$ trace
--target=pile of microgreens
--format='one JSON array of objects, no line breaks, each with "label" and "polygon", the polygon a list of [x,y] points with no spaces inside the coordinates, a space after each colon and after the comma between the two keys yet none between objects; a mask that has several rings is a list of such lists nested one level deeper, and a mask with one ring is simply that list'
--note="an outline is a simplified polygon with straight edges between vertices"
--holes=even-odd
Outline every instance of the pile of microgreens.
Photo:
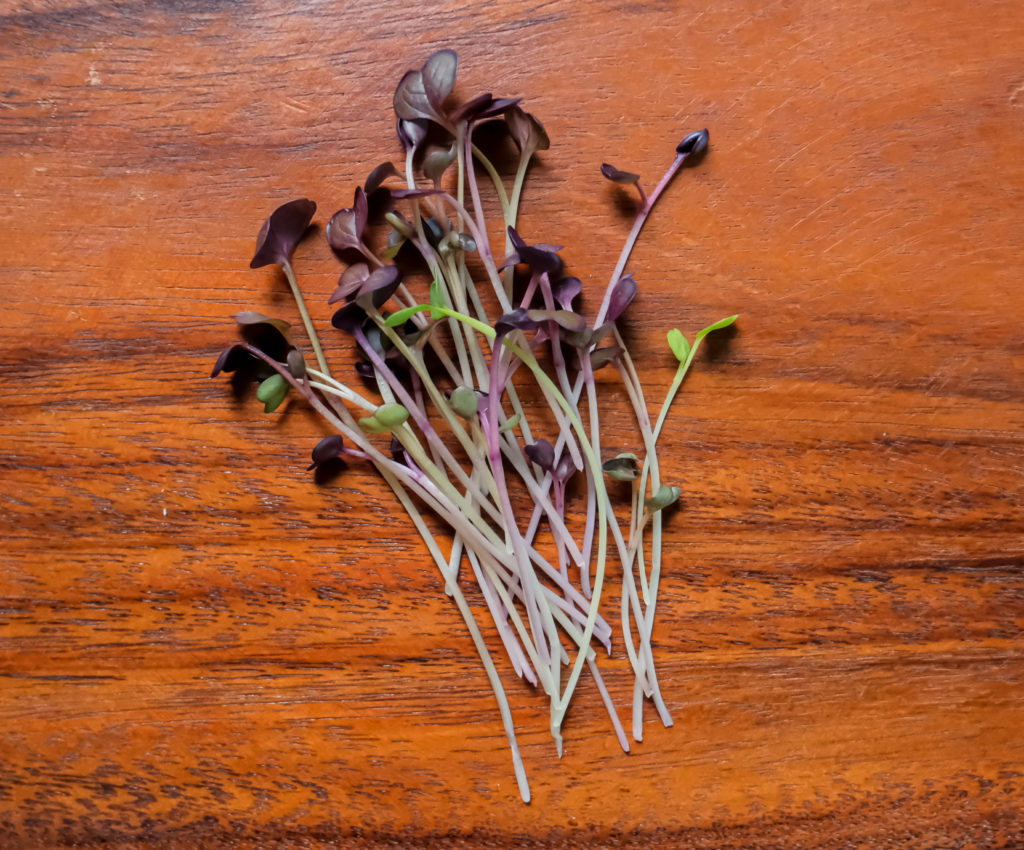
[{"label": "pile of microgreens", "polygon": [[[329,245],[347,266],[329,303],[342,303],[331,324],[353,338],[359,351],[358,379],[345,383],[333,374],[296,280],[291,258],[317,207],[306,198],[281,205],[262,225],[252,268],[278,263],[289,283],[315,359],[315,369],[293,343],[287,322],[248,311],[237,315],[243,339],[222,353],[213,372],[247,370],[260,381],[257,395],[270,413],[294,390],[319,413],[334,432],[313,448],[311,469],[342,457],[371,463],[393,490],[423,539],[470,633],[498,702],[523,800],[531,798],[506,694],[462,585],[474,581],[516,675],[543,689],[550,699],[550,729],[561,755],[562,724],[584,668],[591,673],[623,751],[630,750],[627,738],[596,662],[595,641],[611,652],[612,627],[599,610],[611,549],[621,568],[621,623],[625,650],[634,673],[632,735],[642,740],[644,700],[650,698],[663,724],[672,725],[656,676],[651,642],[662,561],[662,512],[678,500],[681,490],[662,482],[656,447],[667,413],[705,335],[736,320],[734,315],[697,332],[692,344],[676,329],[667,338],[679,367],[653,426],[633,362],[616,325],[638,290],[626,268],[636,239],[665,188],[687,160],[697,159],[709,143],[707,130],[691,133],[678,144],[670,167],[648,195],[637,175],[602,165],[605,178],[635,188],[640,197],[636,218],[592,322],[572,308],[582,282],[562,275],[558,246],[526,242],[515,229],[528,164],[550,142],[541,124],[514,100],[482,95],[460,104],[451,98],[459,62],[453,50],[442,50],[401,79],[394,96],[398,134],[406,152],[403,174],[390,161],[374,169],[348,209],[337,211],[325,229]],[[602,461],[596,370],[610,365],[620,372],[642,439],[638,451]],[[502,120],[520,154],[511,190],[472,138],[480,123]],[[506,240],[498,256],[492,247],[474,160],[494,185]],[[512,377],[526,374],[550,413],[530,424]],[[569,483],[586,498],[581,534],[567,528],[565,508]],[[627,520],[616,515],[604,477],[632,483]],[[402,282],[419,267],[432,279],[425,304]],[[439,541],[423,518],[426,511],[447,523],[452,537]],[[496,304],[501,314],[493,321],[485,305]],[[483,278],[491,293],[482,294],[475,278]],[[527,495],[533,509],[516,511]],[[543,526],[551,540],[539,547]]]}]

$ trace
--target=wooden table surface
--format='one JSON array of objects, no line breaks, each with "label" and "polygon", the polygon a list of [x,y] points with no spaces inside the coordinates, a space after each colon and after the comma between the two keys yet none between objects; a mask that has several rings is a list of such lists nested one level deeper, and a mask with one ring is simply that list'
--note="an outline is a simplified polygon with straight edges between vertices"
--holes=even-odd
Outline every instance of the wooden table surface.
[{"label": "wooden table surface", "polygon": [[[0,11],[0,387],[0,847],[1024,847],[1024,456],[1022,240],[1024,233],[1024,23],[1017,2],[699,2],[390,3],[21,0]],[[654,181],[686,131],[710,127],[710,154],[669,189],[630,266],[642,289],[625,323],[652,400],[663,395],[675,368],[662,334],[740,312],[737,332],[700,357],[662,442],[663,465],[686,491],[671,521],[655,648],[674,729],[651,722],[629,756],[618,750],[593,688],[583,685],[566,727],[566,756],[556,759],[543,694],[509,684],[534,802],[520,803],[495,703],[472,645],[426,551],[383,483],[361,466],[319,484],[304,466],[324,427],[298,403],[273,416],[208,373],[241,308],[291,315],[286,284],[273,268],[248,270],[257,228],[273,207],[296,196],[316,199],[320,225],[379,161],[400,158],[390,100],[400,74],[445,45],[461,53],[459,93],[522,96],[554,140],[528,182],[524,229],[559,245],[571,270],[600,292],[630,223],[598,166],[607,160]],[[340,267],[319,237],[301,245],[295,261],[319,322]],[[613,692],[628,692],[632,676],[620,651],[602,663]],[[635,447],[627,416],[610,413],[607,449]]]}]

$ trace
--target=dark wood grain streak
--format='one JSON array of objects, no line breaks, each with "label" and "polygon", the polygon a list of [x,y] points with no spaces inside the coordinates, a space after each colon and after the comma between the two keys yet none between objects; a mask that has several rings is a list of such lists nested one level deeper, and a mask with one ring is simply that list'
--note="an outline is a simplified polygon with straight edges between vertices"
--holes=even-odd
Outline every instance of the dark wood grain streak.
[{"label": "dark wood grain streak", "polygon": [[[995,848],[1024,846],[1024,362],[1021,234],[1024,230],[1024,30],[1016,3],[784,4],[551,0],[512,5],[380,3],[26,0],[0,11],[0,671],[0,848],[367,847]],[[319,482],[304,469],[322,426],[301,405],[264,417],[252,395],[206,377],[239,309],[288,312],[288,288],[273,271],[247,269],[257,226],[276,203],[300,195],[317,199],[321,224],[377,162],[398,155],[389,100],[400,73],[446,45],[462,55],[461,91],[524,95],[555,141],[530,177],[522,233],[561,245],[570,270],[600,292],[629,224],[628,203],[597,175],[601,162],[656,176],[684,131],[709,126],[713,147],[699,168],[686,170],[653,217],[631,266],[642,289],[624,327],[654,405],[673,377],[663,332],[742,313],[735,334],[708,342],[662,440],[665,472],[685,489],[681,509],[671,516],[655,652],[674,728],[651,723],[629,757],[618,751],[593,688],[585,685],[567,720],[565,758],[555,758],[543,701],[524,684],[509,687],[535,803],[520,805],[495,705],[471,643],[421,544],[378,481],[359,466]],[[339,267],[317,236],[300,246],[296,262],[315,317],[324,322]],[[612,407],[604,420],[608,453],[637,448],[620,390],[601,372]],[[619,648],[602,666],[624,709],[632,682]],[[614,574],[606,611],[619,610]]]}]

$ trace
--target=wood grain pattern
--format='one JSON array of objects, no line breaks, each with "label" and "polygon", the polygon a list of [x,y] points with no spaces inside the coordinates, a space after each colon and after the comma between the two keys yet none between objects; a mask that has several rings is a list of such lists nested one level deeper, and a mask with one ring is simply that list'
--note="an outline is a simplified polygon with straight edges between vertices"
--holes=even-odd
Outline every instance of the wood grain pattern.
[{"label": "wood grain pattern", "polygon": [[[1016,3],[788,4],[553,0],[483,7],[468,2],[388,3],[58,0],[9,4],[0,14],[0,384],[5,402],[0,422],[0,847],[48,847],[1024,847],[1024,439],[1021,234],[1024,230],[1024,29]],[[584,688],[566,726],[566,757],[555,759],[543,700],[524,686],[509,689],[535,796],[529,808],[519,803],[492,695],[456,611],[445,599],[426,553],[376,479],[358,468],[319,486],[303,469],[321,426],[299,406],[273,418],[206,375],[239,307],[284,312],[288,290],[271,270],[247,270],[256,228],[277,202],[307,194],[327,216],[378,161],[397,155],[389,101],[399,75],[444,45],[463,57],[460,91],[525,95],[555,142],[531,177],[524,230],[558,243],[587,286],[602,286],[628,225],[596,170],[606,160],[646,175],[658,175],[683,132],[708,125],[713,149],[666,197],[631,265],[642,288],[628,325],[652,399],[664,393],[673,371],[662,333],[741,312],[739,332],[700,360],[664,440],[664,464],[685,487],[684,509],[672,519],[656,650],[674,729],[648,724],[646,739],[627,757],[617,750],[592,688]],[[321,320],[339,267],[317,240],[302,244],[297,263]],[[626,416],[609,421],[608,451],[633,446]],[[630,673],[620,656],[604,664],[612,691],[625,692]]]}]

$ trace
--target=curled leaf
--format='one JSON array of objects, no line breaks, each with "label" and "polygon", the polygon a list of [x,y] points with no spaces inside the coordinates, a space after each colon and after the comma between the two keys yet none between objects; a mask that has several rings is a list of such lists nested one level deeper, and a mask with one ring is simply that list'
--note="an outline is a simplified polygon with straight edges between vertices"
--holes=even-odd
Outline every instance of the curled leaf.
[{"label": "curled leaf", "polygon": [[494,98],[489,92],[477,96],[463,104],[451,113],[452,124],[471,123],[500,115],[514,107],[520,102],[521,98]]},{"label": "curled leaf", "polygon": [[511,264],[523,263],[529,266],[534,274],[550,274],[562,264],[557,252],[561,246],[543,245],[530,246],[523,240],[514,227],[509,226],[507,232],[514,248],[514,254],[507,259],[501,268],[506,267]]},{"label": "curled leaf", "polygon": [[245,326],[260,325],[267,325],[274,328],[287,340],[290,329],[290,324],[284,320],[270,317],[254,311],[242,311],[233,315],[233,318],[241,325]]},{"label": "curled leaf", "polygon": [[367,196],[373,195],[377,190],[382,188],[384,181],[391,177],[395,177],[399,176],[399,172],[392,162],[388,161],[376,166],[368,176],[364,185],[364,191]]},{"label": "curled leaf", "polygon": [[666,485],[662,485],[655,494],[645,500],[645,509],[650,513],[660,511],[678,501],[681,494],[680,488]]},{"label": "curled leaf", "polygon": [[614,287],[609,300],[606,318],[609,322],[614,321],[622,315],[636,296],[638,288],[632,274],[626,274],[618,280]]},{"label": "curled leaf", "polygon": [[612,345],[592,351],[590,355],[590,363],[592,371],[597,371],[605,366],[618,360],[621,356],[623,352],[621,347],[617,345]]},{"label": "curled leaf", "polygon": [[366,263],[354,263],[346,269],[340,277],[337,288],[328,300],[328,304],[332,304],[342,300],[352,300],[370,276],[369,268]]},{"label": "curled leaf", "polygon": [[353,333],[363,325],[368,319],[365,308],[360,304],[355,301],[350,301],[334,313],[331,321],[333,326],[338,329],[349,333]]},{"label": "curled leaf", "polygon": [[632,481],[638,478],[640,474],[640,467],[637,456],[631,453],[622,453],[615,457],[602,463],[602,471],[612,479],[620,481]]},{"label": "curled leaf", "polygon": [[532,462],[545,471],[552,471],[555,460],[553,447],[550,442],[545,439],[539,439],[534,443],[524,447],[524,452]]},{"label": "curled leaf", "polygon": [[397,134],[404,148],[408,151],[415,151],[426,137],[428,124],[426,120],[409,120],[399,119],[397,123]]},{"label": "curled leaf", "polygon": [[457,151],[454,145],[449,148],[436,148],[430,151],[423,159],[422,170],[425,176],[435,184],[439,184],[445,171],[454,163],[457,157]]},{"label": "curled leaf", "polygon": [[607,163],[601,165],[601,173],[607,179],[618,184],[629,185],[636,184],[639,180],[639,175],[631,172],[622,171]]},{"label": "curled leaf", "polygon": [[567,481],[578,469],[569,452],[563,452],[555,466],[553,474],[556,479],[563,482]]},{"label": "curled leaf", "polygon": [[241,335],[246,342],[258,349],[272,359],[283,362],[293,346],[290,337],[290,324],[282,320],[269,317],[253,311],[243,311],[233,316],[241,327]]},{"label": "curled leaf", "polygon": [[579,278],[573,277],[564,277],[551,286],[552,295],[554,299],[564,310],[572,310],[572,301],[582,292],[582,283]]},{"label": "curled leaf", "polygon": [[353,263],[342,272],[338,282],[338,287],[327,301],[330,304],[335,304],[342,300],[351,301],[370,277],[370,266],[363,262]]},{"label": "curled leaf", "polygon": [[708,146],[709,140],[709,130],[705,129],[688,134],[677,146],[676,153],[687,156],[696,156],[704,152]]},{"label": "curled leaf", "polygon": [[215,377],[222,372],[230,373],[236,371],[245,365],[256,362],[254,357],[239,344],[235,343],[220,353],[214,366],[210,378]]},{"label": "curled leaf", "polygon": [[517,106],[513,106],[505,112],[505,120],[514,141],[524,156],[539,150],[547,150],[550,146],[550,142],[542,123],[531,114],[526,112]]},{"label": "curled leaf", "polygon": [[353,207],[340,210],[334,214],[328,223],[326,233],[328,242],[333,249],[340,252],[349,249],[360,249],[362,244],[362,235],[368,221],[368,206],[366,196],[362,187],[356,187]]},{"label": "curled leaf", "polygon": [[397,463],[407,466],[411,466],[411,462],[404,447],[396,437],[392,436],[390,441],[389,450],[393,460]]},{"label": "curled leaf", "polygon": [[361,299],[371,295],[370,300],[374,307],[378,308],[391,298],[399,285],[401,278],[400,270],[395,265],[386,265],[374,270],[362,284],[355,298]]},{"label": "curled leaf", "polygon": [[333,435],[322,438],[317,444],[312,451],[312,463],[308,466],[307,471],[312,470],[327,462],[342,456],[345,450],[344,439],[339,435]]},{"label": "curled leaf", "polygon": [[281,205],[268,217],[262,226],[257,239],[257,248],[250,264],[251,269],[277,263],[283,265],[289,263],[295,248],[306,232],[316,210],[316,203],[308,199],[297,199]]}]

